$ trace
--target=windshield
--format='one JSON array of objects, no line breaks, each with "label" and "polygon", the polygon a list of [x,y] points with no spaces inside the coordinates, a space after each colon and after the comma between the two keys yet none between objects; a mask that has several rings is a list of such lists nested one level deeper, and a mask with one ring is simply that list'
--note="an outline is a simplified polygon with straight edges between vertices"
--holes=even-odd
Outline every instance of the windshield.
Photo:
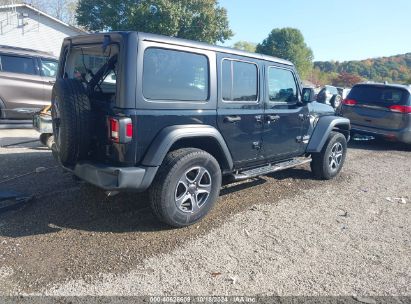
[{"label": "windshield", "polygon": [[41,58],[41,70],[42,76],[50,77],[54,78],[56,77],[58,65],[58,61],[56,60],[47,59]]}]

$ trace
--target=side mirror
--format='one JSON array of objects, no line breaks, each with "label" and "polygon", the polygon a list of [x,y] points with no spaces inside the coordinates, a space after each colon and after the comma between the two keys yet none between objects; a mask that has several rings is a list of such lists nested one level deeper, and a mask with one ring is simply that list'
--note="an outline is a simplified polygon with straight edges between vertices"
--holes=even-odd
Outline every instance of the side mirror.
[{"label": "side mirror", "polygon": [[315,92],[313,88],[303,88],[302,93],[302,102],[304,103],[308,103],[312,102],[316,100],[315,97]]}]

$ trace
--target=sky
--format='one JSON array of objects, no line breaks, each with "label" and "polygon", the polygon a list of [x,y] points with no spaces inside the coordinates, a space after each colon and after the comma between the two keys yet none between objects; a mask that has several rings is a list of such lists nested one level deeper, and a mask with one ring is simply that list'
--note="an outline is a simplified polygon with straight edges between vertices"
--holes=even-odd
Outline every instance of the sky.
[{"label": "sky", "polygon": [[227,9],[230,25],[235,34],[232,39],[223,43],[228,47],[241,40],[258,43],[264,40],[273,28],[292,27],[297,28],[304,34],[306,44],[313,50],[315,61],[333,60],[337,61],[358,60],[370,58],[403,54],[411,51],[411,0],[299,0],[219,0],[219,4]]}]

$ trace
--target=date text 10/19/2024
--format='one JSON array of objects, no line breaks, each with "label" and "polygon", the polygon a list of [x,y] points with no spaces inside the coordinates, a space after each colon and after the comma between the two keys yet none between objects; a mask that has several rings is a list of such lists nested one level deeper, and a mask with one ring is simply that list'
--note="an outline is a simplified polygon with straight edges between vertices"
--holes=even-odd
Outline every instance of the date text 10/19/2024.
[{"label": "date text 10/19/2024", "polygon": [[182,297],[176,296],[170,296],[158,297],[154,296],[149,298],[149,303],[257,303],[257,297],[235,296],[228,297],[224,296],[180,296]]}]

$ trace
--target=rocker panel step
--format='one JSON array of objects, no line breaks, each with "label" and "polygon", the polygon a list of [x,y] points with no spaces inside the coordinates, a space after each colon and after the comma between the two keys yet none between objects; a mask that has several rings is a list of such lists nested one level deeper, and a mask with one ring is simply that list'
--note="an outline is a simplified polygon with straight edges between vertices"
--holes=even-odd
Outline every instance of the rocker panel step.
[{"label": "rocker panel step", "polygon": [[237,181],[252,178],[258,176],[264,175],[275,172],[283,170],[307,163],[309,163],[313,160],[310,158],[296,158],[291,160],[279,163],[266,165],[266,166],[256,168],[244,171],[238,173],[233,175],[235,181]]}]

